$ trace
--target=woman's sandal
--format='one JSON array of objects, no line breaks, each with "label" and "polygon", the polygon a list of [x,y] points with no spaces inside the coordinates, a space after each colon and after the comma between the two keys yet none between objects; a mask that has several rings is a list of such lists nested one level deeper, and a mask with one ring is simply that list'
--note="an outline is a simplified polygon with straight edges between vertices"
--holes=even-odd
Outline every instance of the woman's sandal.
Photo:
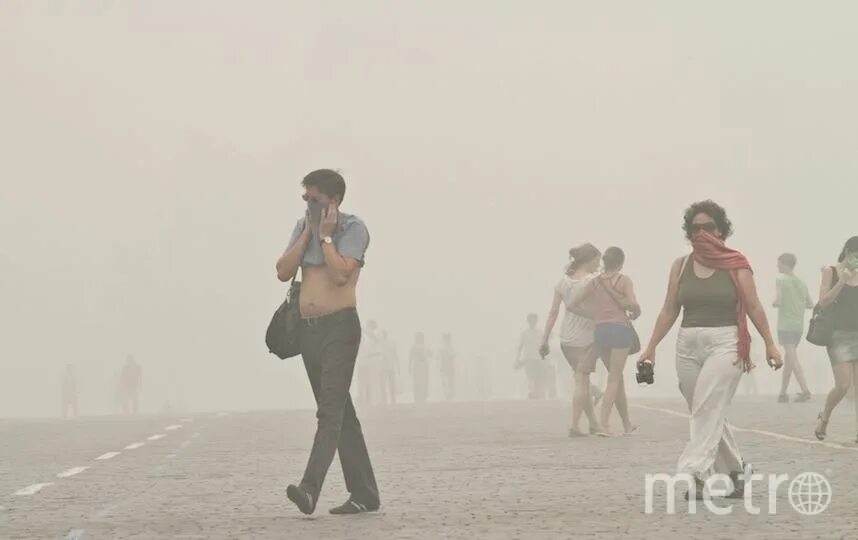
[{"label": "woman's sandal", "polygon": [[821,441],[825,439],[827,427],[829,420],[823,418],[821,411],[818,415],[818,422],[817,426],[814,431],[816,438]]}]

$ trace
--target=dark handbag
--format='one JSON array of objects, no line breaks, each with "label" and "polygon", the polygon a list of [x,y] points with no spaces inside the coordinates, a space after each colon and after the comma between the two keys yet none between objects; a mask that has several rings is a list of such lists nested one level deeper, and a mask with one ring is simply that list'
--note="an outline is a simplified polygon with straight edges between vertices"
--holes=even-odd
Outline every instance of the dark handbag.
[{"label": "dark handbag", "polygon": [[628,354],[633,355],[639,353],[641,350],[641,345],[640,338],[631,320],[626,313],[626,309],[622,307],[611,290],[607,287],[599,277],[596,277],[599,283],[612,299],[617,306],[626,316],[627,324],[632,333],[632,343]]},{"label": "dark handbag", "polygon": [[[818,303],[814,308],[812,317],[809,322],[808,333],[806,338],[809,343],[819,346],[829,346],[832,341],[834,330],[834,322],[831,316],[827,315],[829,312],[828,308],[821,308]],[[832,267],[833,276],[832,287],[837,284],[838,277],[836,268]]]},{"label": "dark handbag", "polygon": [[300,291],[301,283],[293,277],[286,298],[275,312],[268,326],[265,337],[265,341],[269,351],[281,359],[289,358],[300,354],[300,325],[301,321],[300,308]]}]

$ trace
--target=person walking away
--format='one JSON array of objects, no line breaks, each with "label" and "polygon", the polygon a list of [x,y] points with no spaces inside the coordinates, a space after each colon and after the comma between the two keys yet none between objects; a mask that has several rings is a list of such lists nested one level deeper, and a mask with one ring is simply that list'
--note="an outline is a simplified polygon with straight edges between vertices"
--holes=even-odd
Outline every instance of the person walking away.
[{"label": "person walking away", "polygon": [[379,492],[364,437],[349,392],[362,335],[356,304],[356,287],[363,268],[370,237],[366,226],[359,217],[339,211],[347,188],[340,173],[327,169],[310,172],[302,181],[307,209],[304,217],[298,220],[287,248],[276,264],[277,278],[285,283],[293,278],[300,267],[302,274],[300,301],[300,348],[305,368],[317,405],[317,428],[309,458],[301,483],[287,486],[287,496],[304,515],[314,513],[326,475],[336,452],[339,456],[349,497],[345,503],[329,511],[333,514],[356,514],[378,510],[380,506]]},{"label": "person walking away", "polygon": [[784,350],[784,368],[778,402],[783,403],[789,403],[789,398],[787,392],[791,376],[794,374],[801,391],[796,397],[795,402],[806,402],[812,398],[805,377],[803,368],[799,360],[797,351],[804,334],[804,322],[806,310],[813,308],[814,304],[806,284],[794,274],[798,258],[792,253],[784,253],[778,259],[778,270],[780,274],[776,281],[776,296],[773,306],[778,309],[778,334],[779,342]]},{"label": "person walking away", "polygon": [[629,353],[637,336],[630,322],[640,316],[641,310],[635,294],[632,279],[621,273],[625,263],[625,253],[618,247],[609,247],[602,257],[604,272],[593,279],[575,297],[573,304],[579,308],[589,299],[594,306],[595,314],[594,348],[605,363],[608,371],[608,381],[602,401],[599,422],[603,430],[597,434],[605,436],[610,435],[606,427],[612,409],[615,405],[622,421],[625,435],[633,433],[636,429],[630,420],[623,373]]},{"label": "person walking away", "polygon": [[571,425],[568,436],[573,437],[584,435],[579,426],[582,415],[587,415],[590,433],[598,433],[603,430],[596,417],[594,406],[601,397],[601,392],[591,382],[591,375],[595,370],[598,354],[594,346],[594,311],[592,303],[574,304],[576,297],[589,286],[599,267],[601,252],[591,244],[584,244],[569,250],[569,261],[560,280],[554,287],[552,302],[543,332],[540,353],[547,356],[550,350],[549,341],[558,317],[561,305],[565,308],[559,337],[560,349],[572,372],[573,380]]}]

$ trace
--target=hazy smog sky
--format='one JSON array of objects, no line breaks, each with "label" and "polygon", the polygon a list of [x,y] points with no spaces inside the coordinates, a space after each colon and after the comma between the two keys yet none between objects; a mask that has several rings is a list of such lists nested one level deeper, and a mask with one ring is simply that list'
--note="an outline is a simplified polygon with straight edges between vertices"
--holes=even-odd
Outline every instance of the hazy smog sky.
[{"label": "hazy smog sky", "polygon": [[[680,228],[683,209],[694,200],[711,197],[726,206],[737,231],[730,244],[744,251],[754,263],[764,304],[772,303],[776,255],[789,250],[799,255],[798,273],[817,295],[820,265],[831,263],[848,237],[858,233],[855,181],[858,176],[858,73],[854,2],[761,2],[299,2],[206,0],[175,2],[35,2],[16,0],[0,4],[0,229],[0,416],[57,415],[64,364],[77,366],[82,414],[108,413],[116,373],[130,353],[143,367],[143,409],[153,413],[166,401],[187,409],[305,407],[313,402],[300,360],[278,361],[263,345],[265,326],[285,292],[273,269],[303,208],[299,180],[313,168],[340,168],[349,186],[342,210],[362,216],[372,237],[359,289],[360,316],[391,330],[403,358],[417,329],[436,347],[442,332],[451,331],[463,364],[482,351],[510,367],[526,313],[536,311],[543,320],[569,247],[587,241],[624,247],[644,312],[637,326],[646,339],[662,302],[670,262],[687,251]],[[676,396],[671,337],[659,348],[657,385],[646,392]],[[778,377],[759,368],[760,385],[773,388]]]}]

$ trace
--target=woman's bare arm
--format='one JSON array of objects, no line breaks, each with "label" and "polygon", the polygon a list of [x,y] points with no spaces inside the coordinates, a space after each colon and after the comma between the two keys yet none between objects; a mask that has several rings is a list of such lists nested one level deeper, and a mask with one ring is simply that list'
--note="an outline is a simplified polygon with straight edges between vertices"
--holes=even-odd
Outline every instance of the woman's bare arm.
[{"label": "woman's bare arm", "polygon": [[623,299],[624,297],[623,307],[632,314],[632,319],[635,319],[639,317],[641,313],[641,308],[636,296],[632,280],[627,275],[623,281]]},{"label": "woman's bare arm", "polygon": [[759,298],[753,274],[750,270],[744,269],[738,271],[738,278],[740,289],[740,293],[743,297],[747,308],[748,315],[759,333],[764,340],[767,347],[774,345],[774,341],[766,313]]},{"label": "woman's bare arm", "polygon": [[562,301],[562,299],[559,293],[555,291],[551,307],[546,320],[543,336],[543,344],[547,343],[558,317],[560,305]]},{"label": "woman's bare arm", "polygon": [[639,361],[649,360],[654,362],[655,351],[657,347],[673,326],[680,313],[681,309],[678,292],[679,288],[679,279],[685,258],[680,258],[675,261],[670,269],[668,286],[665,301],[658,316],[648,345],[645,351],[641,356]]},{"label": "woman's bare arm", "polygon": [[[823,308],[827,307],[835,301],[846,284],[847,279],[839,279],[837,283],[833,285],[834,277],[834,272],[839,270],[836,268],[824,268],[820,287],[819,306]],[[840,269],[841,273],[844,270]]]}]

